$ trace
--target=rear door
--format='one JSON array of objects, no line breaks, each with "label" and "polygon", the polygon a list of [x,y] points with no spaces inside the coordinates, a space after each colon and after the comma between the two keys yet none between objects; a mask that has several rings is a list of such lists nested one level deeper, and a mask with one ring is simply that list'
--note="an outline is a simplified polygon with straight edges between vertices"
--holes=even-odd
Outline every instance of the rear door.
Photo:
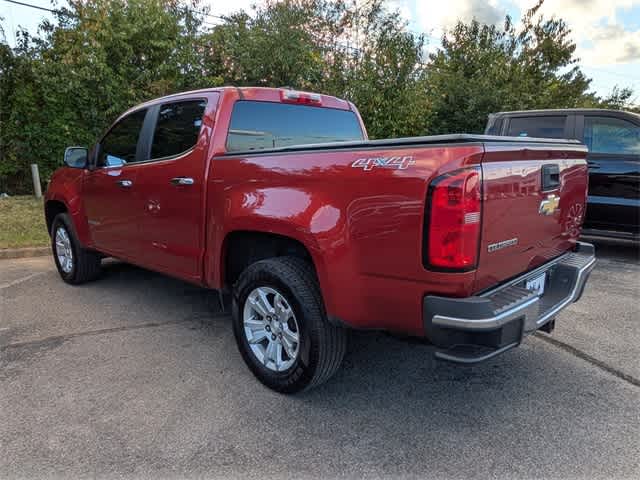
[{"label": "rear door", "polygon": [[588,159],[589,171],[589,192],[587,213],[585,223],[587,228],[638,233],[639,229],[640,203],[640,121],[636,122],[604,113],[582,116],[577,125],[584,142],[589,149]]},{"label": "rear door", "polygon": [[482,225],[481,243],[476,287],[480,290],[534,268],[572,248],[580,235],[580,227],[585,209],[587,182],[586,149],[581,145],[528,143],[518,142],[501,144],[496,142],[486,144],[482,165],[483,188]]},{"label": "rear door", "polygon": [[143,263],[154,269],[169,272],[173,275],[188,279],[198,279],[201,274],[201,265],[204,248],[205,208],[206,156],[212,124],[205,120],[205,114],[212,119],[219,93],[208,93],[200,98],[182,98],[169,101],[152,107],[155,120],[147,138],[148,158],[138,173],[137,183],[142,205],[140,224]]}]

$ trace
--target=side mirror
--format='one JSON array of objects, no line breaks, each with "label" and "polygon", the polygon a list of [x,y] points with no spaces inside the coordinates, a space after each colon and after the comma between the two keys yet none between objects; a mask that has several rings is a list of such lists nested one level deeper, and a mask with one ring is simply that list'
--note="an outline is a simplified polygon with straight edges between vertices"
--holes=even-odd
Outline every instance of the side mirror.
[{"label": "side mirror", "polygon": [[107,154],[104,159],[105,167],[121,167],[125,165],[126,165],[126,161],[123,159],[119,157],[113,155],[109,155]]},{"label": "side mirror", "polygon": [[64,158],[64,162],[68,167],[75,168],[85,168],[87,165],[88,153],[88,149],[83,147],[68,147],[65,151]]}]

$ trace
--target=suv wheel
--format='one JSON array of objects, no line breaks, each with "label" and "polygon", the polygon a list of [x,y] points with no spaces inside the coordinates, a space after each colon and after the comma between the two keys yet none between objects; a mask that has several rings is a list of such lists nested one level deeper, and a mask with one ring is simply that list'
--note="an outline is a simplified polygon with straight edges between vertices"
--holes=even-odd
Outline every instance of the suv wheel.
[{"label": "suv wheel", "polygon": [[52,224],[51,236],[52,246],[52,250],[56,266],[61,277],[66,282],[72,284],[79,284],[94,279],[99,275],[101,268],[101,258],[99,254],[83,249],[75,233],[70,217],[65,212],[56,216]]},{"label": "suv wheel", "polygon": [[323,383],[333,375],[340,365],[346,349],[347,331],[328,322],[314,271],[308,263],[296,257],[279,257],[254,263],[243,272],[234,287],[233,304],[233,324],[235,337],[243,359],[257,378],[268,387],[283,393],[294,393]]}]

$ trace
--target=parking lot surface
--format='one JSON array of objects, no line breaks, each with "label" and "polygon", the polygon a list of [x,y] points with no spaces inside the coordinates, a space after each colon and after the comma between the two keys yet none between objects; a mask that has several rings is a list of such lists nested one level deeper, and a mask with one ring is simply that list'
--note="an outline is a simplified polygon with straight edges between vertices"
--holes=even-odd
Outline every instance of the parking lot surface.
[{"label": "parking lot surface", "polygon": [[82,477],[123,478],[320,478],[640,478],[640,263],[637,250],[624,245],[598,245],[599,262],[581,301],[559,315],[554,335],[539,334],[527,338],[522,346],[484,364],[466,368],[432,360],[432,347],[421,342],[400,340],[382,333],[354,333],[341,371],[325,385],[296,397],[281,396],[260,385],[245,367],[236,348],[228,316],[218,311],[217,296],[203,289],[122,263],[110,262],[101,280],[75,288],[61,282],[49,257],[0,261],[0,478]]}]

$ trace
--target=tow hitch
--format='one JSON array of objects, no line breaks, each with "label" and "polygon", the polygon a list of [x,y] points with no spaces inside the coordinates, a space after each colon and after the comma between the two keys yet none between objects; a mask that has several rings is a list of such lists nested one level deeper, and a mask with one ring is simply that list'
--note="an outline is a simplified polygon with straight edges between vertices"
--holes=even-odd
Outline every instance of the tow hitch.
[{"label": "tow hitch", "polygon": [[542,325],[539,330],[546,332],[546,333],[551,334],[555,328],[555,318]]}]

